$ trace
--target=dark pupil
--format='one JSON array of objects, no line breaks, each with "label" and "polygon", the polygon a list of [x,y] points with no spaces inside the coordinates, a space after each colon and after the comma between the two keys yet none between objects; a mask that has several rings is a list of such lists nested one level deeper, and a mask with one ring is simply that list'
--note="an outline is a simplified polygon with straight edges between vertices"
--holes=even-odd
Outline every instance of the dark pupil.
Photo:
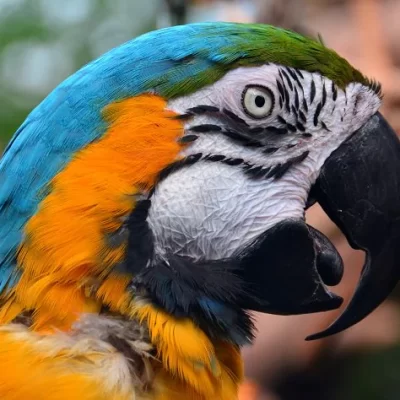
[{"label": "dark pupil", "polygon": [[256,106],[261,108],[262,107],[265,105],[265,98],[262,96],[256,96],[255,101]]}]

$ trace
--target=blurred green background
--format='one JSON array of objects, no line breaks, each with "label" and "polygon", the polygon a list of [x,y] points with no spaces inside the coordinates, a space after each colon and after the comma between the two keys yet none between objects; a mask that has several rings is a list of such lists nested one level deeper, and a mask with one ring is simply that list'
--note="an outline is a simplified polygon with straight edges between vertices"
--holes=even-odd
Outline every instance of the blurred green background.
[{"label": "blurred green background", "polygon": [[[176,23],[206,20],[223,20],[267,22],[311,34],[321,33],[327,45],[336,49],[362,70],[382,81],[386,95],[384,110],[390,121],[399,127],[400,81],[399,77],[400,53],[399,32],[400,0],[238,0],[234,1],[200,0],[196,1],[164,0],[0,0],[0,149],[4,146],[29,112],[60,82],[83,65],[113,47],[149,30]],[[398,346],[400,319],[396,299],[388,303],[391,308],[377,321],[367,320],[362,334],[324,342],[318,350],[307,346],[301,354],[297,350],[304,336],[296,338],[298,346],[289,349],[286,339],[260,341],[256,352],[245,352],[248,376],[257,387],[257,393],[243,392],[240,400],[266,399],[271,400],[337,400],[341,399],[360,400],[400,400],[400,347]],[[260,338],[272,338],[272,328],[283,322],[264,316],[258,316]],[[277,354],[275,358],[270,356],[273,351]],[[318,217],[317,222],[326,223]],[[365,333],[370,334],[366,340]]]},{"label": "blurred green background", "polygon": [[137,1],[123,0],[0,0],[0,124],[1,146],[7,141],[31,109],[56,85],[83,65],[113,47],[139,34],[156,26],[157,12],[161,2],[156,0]]}]

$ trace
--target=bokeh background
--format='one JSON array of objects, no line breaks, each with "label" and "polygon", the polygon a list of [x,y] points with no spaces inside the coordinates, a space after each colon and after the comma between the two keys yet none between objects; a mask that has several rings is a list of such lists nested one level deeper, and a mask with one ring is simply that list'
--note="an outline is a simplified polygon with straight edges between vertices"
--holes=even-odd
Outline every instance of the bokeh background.
[{"label": "bokeh background", "polygon": [[[144,0],[0,0],[0,150],[4,146],[32,108],[40,102],[57,84],[84,64],[113,47],[149,30],[181,23],[216,20],[271,23],[312,36],[321,35],[326,45],[335,49],[366,74],[382,82],[385,95],[383,112],[392,125],[400,132],[400,0]],[[259,332],[254,346],[245,349],[246,379],[241,391],[241,400],[400,400],[400,319],[399,294],[395,292],[390,299],[364,321],[346,332],[331,338],[311,343],[304,341],[305,336],[325,328],[339,313],[333,312],[305,316],[287,317],[255,315]],[[336,291],[349,300],[357,281],[363,261],[363,254],[350,249],[340,233],[318,206],[314,206],[307,214],[309,222],[328,235],[340,251],[345,261],[346,270],[344,279]]]}]

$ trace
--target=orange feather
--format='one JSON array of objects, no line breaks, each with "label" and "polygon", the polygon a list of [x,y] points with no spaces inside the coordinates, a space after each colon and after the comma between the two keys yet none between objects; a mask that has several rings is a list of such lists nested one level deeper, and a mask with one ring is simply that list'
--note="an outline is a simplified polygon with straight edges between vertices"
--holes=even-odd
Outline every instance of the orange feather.
[{"label": "orange feather", "polygon": [[[35,311],[35,319],[40,322],[34,325],[39,329],[50,320],[63,329],[71,323],[80,312],[94,311],[93,300],[88,299],[84,286],[97,280],[100,286],[115,265],[123,259],[126,243],[112,249],[107,242],[107,235],[117,230],[135,206],[135,196],[143,187],[151,188],[160,170],[175,160],[181,148],[176,139],[183,134],[182,123],[176,119],[174,113],[165,109],[166,101],[157,96],[148,94],[128,99],[108,106],[104,111],[104,116],[109,126],[103,138],[78,152],[64,170],[51,181],[51,192],[40,205],[38,212],[30,220],[25,228],[26,239],[19,250],[18,262],[23,274],[15,290],[16,301],[24,308]],[[104,287],[97,297],[100,302],[105,301],[116,310],[123,302],[116,296],[105,295]]]}]

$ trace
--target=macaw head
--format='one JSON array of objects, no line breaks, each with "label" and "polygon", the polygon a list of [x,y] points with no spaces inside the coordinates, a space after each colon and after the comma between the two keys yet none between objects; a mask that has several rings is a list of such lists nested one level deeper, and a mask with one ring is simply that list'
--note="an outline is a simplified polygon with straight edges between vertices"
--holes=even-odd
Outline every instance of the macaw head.
[{"label": "macaw head", "polygon": [[[304,222],[305,210],[317,201],[345,235],[352,247],[366,251],[366,259],[360,282],[348,307],[332,326],[314,338],[338,332],[358,322],[371,312],[388,296],[398,280],[400,225],[400,145],[397,136],[378,111],[382,100],[380,85],[369,80],[336,53],[319,43],[284,30],[266,26],[231,24],[204,24],[185,31],[173,46],[182,46],[176,54],[179,64],[153,86],[154,92],[169,96],[168,108],[177,113],[184,126],[184,135],[179,141],[185,145],[178,160],[163,170],[149,196],[131,215],[131,233],[138,221],[146,219],[146,227],[140,239],[136,233],[130,240],[130,265],[139,273],[134,283],[136,291],[141,285],[153,301],[172,312],[186,314],[194,304],[205,314],[216,309],[216,305],[234,303],[245,309],[281,314],[293,314],[325,311],[340,307],[342,299],[326,288],[340,282],[343,272],[342,259],[327,237]],[[174,293],[179,281],[183,282],[174,301],[159,293],[166,290]],[[144,257],[134,249],[149,249]]]},{"label": "macaw head", "polygon": [[[132,275],[132,294],[176,316],[188,316],[211,335],[227,337],[240,344],[251,336],[251,322],[245,310],[282,314],[318,312],[338,308],[343,300],[327,288],[341,282],[344,264],[330,240],[305,222],[305,210],[317,201],[355,248],[366,251],[365,265],[353,299],[336,322],[318,337],[341,331],[363,319],[385,299],[398,281],[400,250],[400,140],[378,111],[382,102],[380,87],[323,44],[285,30],[266,25],[223,23],[204,23],[169,28],[146,34],[107,53],[68,78],[26,119],[6,150],[1,163],[0,220],[5,239],[0,246],[0,287],[11,286],[17,249],[23,282],[17,286],[18,298],[36,296],[30,307],[40,307],[45,298],[38,290],[24,294],[46,272],[56,271],[59,282],[68,281],[82,273],[88,283],[111,272]],[[43,309],[54,309],[53,303]]]}]

